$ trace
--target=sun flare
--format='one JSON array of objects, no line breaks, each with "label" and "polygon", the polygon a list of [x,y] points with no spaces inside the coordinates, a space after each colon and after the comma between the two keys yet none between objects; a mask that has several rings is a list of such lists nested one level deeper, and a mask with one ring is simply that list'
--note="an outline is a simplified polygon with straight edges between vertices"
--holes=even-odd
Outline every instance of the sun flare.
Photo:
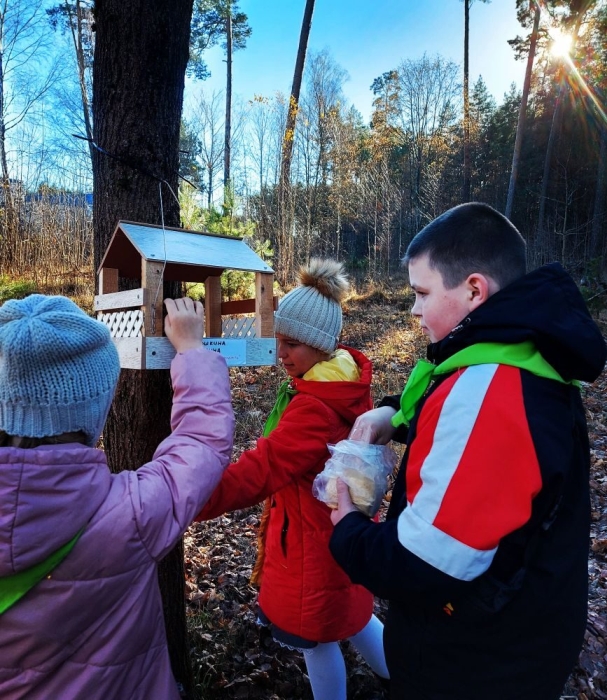
[{"label": "sun flare", "polygon": [[554,29],[550,31],[552,42],[550,49],[552,55],[559,57],[568,57],[572,44],[572,36],[557,29]]}]

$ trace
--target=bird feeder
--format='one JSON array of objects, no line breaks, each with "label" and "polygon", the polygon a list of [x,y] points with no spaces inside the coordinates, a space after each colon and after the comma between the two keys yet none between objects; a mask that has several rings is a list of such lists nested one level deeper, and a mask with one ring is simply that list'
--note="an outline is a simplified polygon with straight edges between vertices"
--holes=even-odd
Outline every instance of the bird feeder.
[{"label": "bird feeder", "polygon": [[[119,354],[121,367],[128,369],[161,369],[169,367],[175,351],[170,342],[163,334],[163,281],[205,283],[205,335],[201,343],[210,349],[221,354],[229,366],[258,366],[276,364],[276,346],[273,327],[276,300],[273,295],[274,271],[240,238],[125,221],[119,221],[99,268],[99,293],[93,300],[98,319],[108,327]],[[255,273],[255,299],[222,302],[221,275],[226,270],[249,271]],[[117,283],[120,277],[141,281],[139,288],[120,292]]]}]

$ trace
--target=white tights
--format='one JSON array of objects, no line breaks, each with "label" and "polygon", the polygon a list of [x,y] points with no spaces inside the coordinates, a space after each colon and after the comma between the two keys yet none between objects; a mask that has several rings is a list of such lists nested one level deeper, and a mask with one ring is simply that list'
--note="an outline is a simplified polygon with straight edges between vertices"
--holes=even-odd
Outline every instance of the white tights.
[{"label": "white tights", "polygon": [[[314,700],[346,700],[346,670],[343,656],[338,641],[328,643],[319,643],[315,648],[303,650],[306,666],[312,689]],[[377,675],[383,678],[390,678],[386,665],[383,644],[383,625],[374,614],[367,625],[358,633],[348,639]]]}]

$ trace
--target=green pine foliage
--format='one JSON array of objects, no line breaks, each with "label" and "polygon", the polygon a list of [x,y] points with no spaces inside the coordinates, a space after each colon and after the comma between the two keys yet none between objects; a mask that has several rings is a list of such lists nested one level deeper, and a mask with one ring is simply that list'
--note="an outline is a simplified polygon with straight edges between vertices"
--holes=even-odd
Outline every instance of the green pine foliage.
[{"label": "green pine foliage", "polygon": [[34,283],[29,281],[13,279],[8,276],[4,275],[0,277],[0,304],[1,304],[10,299],[21,299],[35,292],[36,290]]},{"label": "green pine foliage", "polygon": [[[232,187],[227,187],[224,196],[224,202],[219,210],[213,207],[206,209],[200,204],[200,193],[191,186],[186,183],[180,187],[179,196],[182,226],[188,230],[207,231],[214,234],[242,238],[263,260],[271,261],[274,252],[269,240],[261,238],[257,235],[257,227],[253,221],[245,219],[236,213],[237,203]],[[254,298],[255,294],[255,273],[237,270],[226,270],[221,276],[221,285],[225,301]],[[202,300],[204,296],[204,284],[192,284],[187,287],[188,296]]]}]

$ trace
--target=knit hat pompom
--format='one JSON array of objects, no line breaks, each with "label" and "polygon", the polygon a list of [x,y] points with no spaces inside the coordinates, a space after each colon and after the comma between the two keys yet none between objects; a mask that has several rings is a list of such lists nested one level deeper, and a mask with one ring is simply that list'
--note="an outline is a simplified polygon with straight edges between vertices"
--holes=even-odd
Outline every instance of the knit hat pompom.
[{"label": "knit hat pompom", "polygon": [[65,297],[34,294],[20,300],[10,300],[0,307],[0,429],[10,435],[40,438],[81,431],[87,435],[87,444],[94,445],[99,438],[112,400],[120,369],[118,356],[106,326],[91,318],[74,303]]},{"label": "knit hat pompom", "polygon": [[343,264],[333,260],[313,258],[307,267],[301,269],[299,273],[299,286],[283,297],[275,314],[275,332],[298,341],[327,353],[331,353],[336,349],[342,326],[342,315],[341,302],[349,289],[349,282],[343,271]]},{"label": "knit hat pompom", "polygon": [[333,260],[327,259],[311,258],[308,268],[302,267],[299,272],[299,284],[302,286],[314,287],[324,296],[332,299],[337,302],[341,302],[347,293],[350,287],[349,281],[343,271],[343,264]]}]

